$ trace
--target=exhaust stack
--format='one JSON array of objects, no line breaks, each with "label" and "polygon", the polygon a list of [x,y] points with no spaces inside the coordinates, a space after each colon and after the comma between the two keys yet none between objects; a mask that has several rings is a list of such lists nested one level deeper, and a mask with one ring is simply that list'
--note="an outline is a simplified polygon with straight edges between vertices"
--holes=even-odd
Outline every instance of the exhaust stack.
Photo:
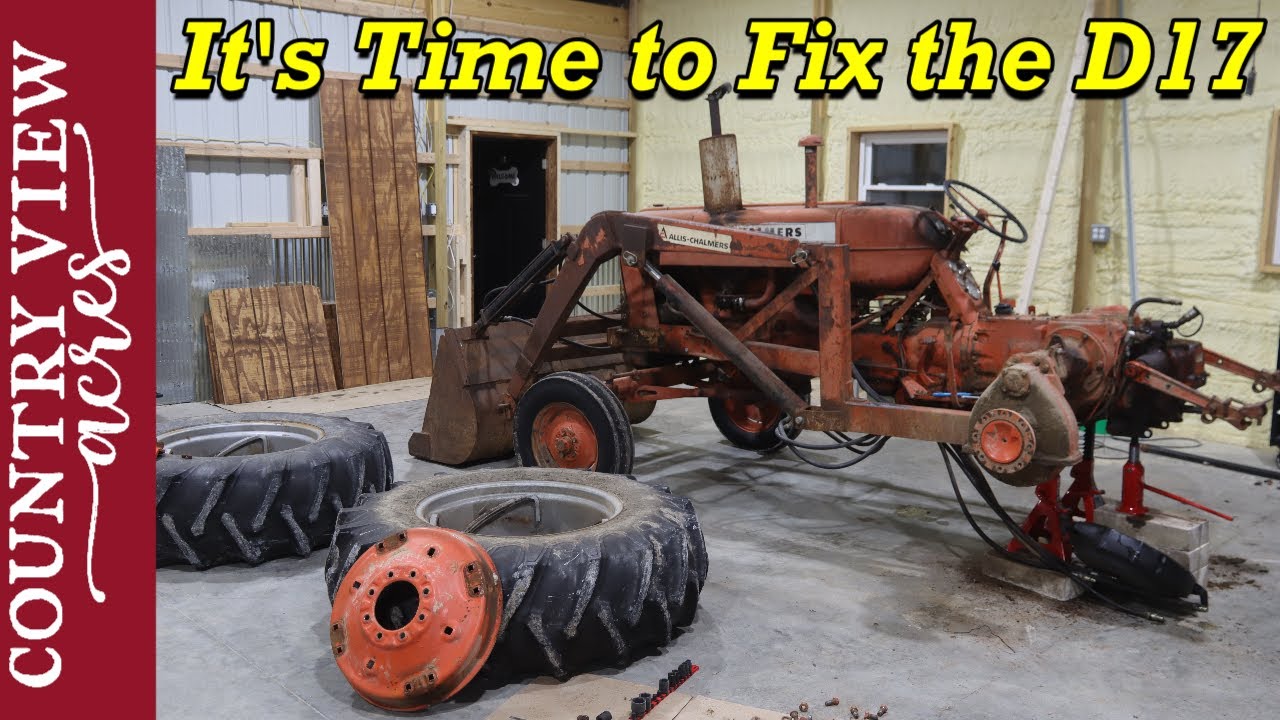
[{"label": "exhaust stack", "polygon": [[815,134],[802,138],[799,142],[799,146],[804,148],[805,160],[805,174],[804,178],[805,188],[805,208],[816,208],[818,204],[818,190],[817,186],[818,172],[818,147],[822,145],[823,139]]},{"label": "exhaust stack", "polygon": [[699,146],[705,209],[711,216],[742,209],[741,189],[736,136],[721,133],[719,101],[731,88],[730,83],[724,83],[707,95],[710,110],[711,136],[699,141]]}]

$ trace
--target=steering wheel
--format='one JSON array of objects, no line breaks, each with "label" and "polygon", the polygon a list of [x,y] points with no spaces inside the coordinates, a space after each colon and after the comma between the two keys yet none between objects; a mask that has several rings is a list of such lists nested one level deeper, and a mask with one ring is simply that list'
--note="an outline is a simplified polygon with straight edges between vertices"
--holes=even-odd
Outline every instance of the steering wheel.
[{"label": "steering wheel", "polygon": [[[1025,243],[1028,238],[1027,230],[1020,220],[1011,212],[988,194],[969,184],[956,180],[944,180],[943,187],[946,198],[961,213],[980,227],[1005,240],[1015,243]],[[1000,218],[1006,220],[1013,225],[1014,234],[998,229],[989,219]],[[994,213],[987,212],[966,195],[966,191],[973,194],[999,211]]]}]

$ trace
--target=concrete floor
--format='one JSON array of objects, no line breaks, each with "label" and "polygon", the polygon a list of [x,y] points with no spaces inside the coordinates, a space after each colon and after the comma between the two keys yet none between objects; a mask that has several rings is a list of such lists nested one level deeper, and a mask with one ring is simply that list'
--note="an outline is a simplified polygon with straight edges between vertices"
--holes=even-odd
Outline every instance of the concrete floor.
[{"label": "concrete floor", "polygon": [[[1254,478],[1149,456],[1148,480],[1235,514],[1236,523],[1212,522],[1211,610],[1155,625],[1082,601],[1060,604],[992,582],[974,570],[984,547],[957,509],[935,445],[893,440],[881,454],[848,471],[818,471],[785,454],[766,458],[733,448],[720,438],[700,401],[668,401],[636,433],[636,473],[661,480],[695,501],[709,545],[710,573],[695,624],[661,654],[605,674],[649,684],[686,657],[703,667],[685,690],[752,706],[790,711],[802,699],[816,706],[820,720],[848,714],[822,711],[821,702],[833,695],[864,707],[889,704],[890,718],[1009,717],[1189,718],[1271,716],[1280,694],[1274,683],[1280,671],[1280,623],[1274,610],[1280,570],[1280,485],[1256,484]],[[330,657],[326,627],[329,610],[323,580],[324,551],[310,557],[200,571],[160,568],[157,579],[158,714],[162,718],[387,718],[355,696]],[[388,435],[399,480],[423,477],[447,469],[409,457],[406,435],[421,422],[422,400],[337,412],[375,425]],[[461,698],[433,709],[429,715],[457,720],[481,720],[521,687],[468,688]],[[1201,449],[1215,455],[1270,467],[1273,454],[1215,445]],[[1099,485],[1118,495],[1119,459],[1098,462]],[[1029,506],[1030,490],[999,489],[1009,508]],[[219,410],[207,405],[158,408],[160,418]],[[566,707],[566,718],[590,710]],[[977,513],[994,530],[994,515]]]}]

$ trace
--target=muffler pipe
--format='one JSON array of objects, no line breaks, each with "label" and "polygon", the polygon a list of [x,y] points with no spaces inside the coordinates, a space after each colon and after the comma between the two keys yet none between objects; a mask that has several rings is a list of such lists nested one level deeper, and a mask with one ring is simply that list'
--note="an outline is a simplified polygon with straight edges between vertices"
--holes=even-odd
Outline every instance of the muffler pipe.
[{"label": "muffler pipe", "polygon": [[818,190],[817,186],[818,172],[818,148],[822,145],[823,141],[821,137],[816,135],[809,135],[799,140],[799,146],[804,148],[805,160],[805,174],[804,178],[805,188],[805,208],[816,208],[818,204]]}]

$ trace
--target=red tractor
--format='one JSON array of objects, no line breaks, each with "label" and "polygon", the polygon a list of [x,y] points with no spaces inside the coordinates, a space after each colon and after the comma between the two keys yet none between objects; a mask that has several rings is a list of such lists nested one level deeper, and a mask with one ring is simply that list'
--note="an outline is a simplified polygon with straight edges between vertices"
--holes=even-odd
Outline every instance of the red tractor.
[{"label": "red tractor", "polygon": [[[473,327],[445,330],[437,351],[436,373],[421,432],[413,434],[409,450],[418,457],[455,466],[516,453],[521,463],[627,473],[632,461],[630,421],[644,419],[658,400],[706,396],[714,423],[733,444],[762,452],[788,447],[819,467],[847,467],[880,450],[890,436],[936,442],[981,490],[983,471],[1012,486],[1037,486],[1038,506],[1014,536],[1065,563],[1072,556],[1071,518],[1093,519],[1092,432],[1079,433],[1105,418],[1109,433],[1136,440],[1191,413],[1243,429],[1266,418],[1266,402],[1244,403],[1203,393],[1208,366],[1248,377],[1257,392],[1280,389],[1280,372],[1254,370],[1174,334],[1200,316],[1195,307],[1172,323],[1143,317],[1139,310],[1159,298],[1063,316],[1018,314],[991,290],[1006,243],[1025,243],[1027,231],[1017,218],[985,192],[959,181],[944,184],[951,217],[927,208],[816,199],[817,137],[804,138],[806,195],[804,203],[742,205],[735,136],[720,133],[717,100],[712,97],[712,136],[701,140],[704,206],[598,213],[574,236],[566,235],[550,245],[485,307]],[[624,302],[612,313],[588,312],[579,299],[598,267],[620,261]],[[999,241],[992,263],[979,282],[962,255],[982,230]],[[546,286],[546,299],[535,319],[508,317],[505,309],[537,286]],[[823,463],[808,456],[812,450],[849,450],[843,463]],[[1057,485],[1060,472],[1075,465],[1074,481],[1064,494]],[[802,441],[802,430],[825,434],[820,443]]]}]

